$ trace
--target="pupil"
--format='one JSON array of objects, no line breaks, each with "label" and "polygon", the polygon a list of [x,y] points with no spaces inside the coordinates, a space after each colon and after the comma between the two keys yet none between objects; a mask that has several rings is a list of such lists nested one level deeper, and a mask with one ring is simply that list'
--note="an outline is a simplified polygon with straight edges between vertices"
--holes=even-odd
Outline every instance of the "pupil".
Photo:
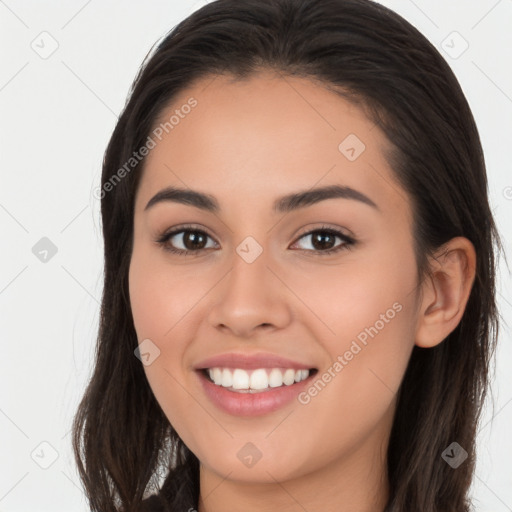
[{"label": "pupil", "polygon": [[[202,241],[204,242],[204,237],[202,233],[187,232],[187,234],[185,237],[185,242],[184,242],[187,249],[193,249],[197,248],[198,244],[198,240],[203,239]],[[190,244],[187,242],[191,241],[192,243]],[[199,245],[201,245],[201,242],[199,242]]]},{"label": "pupil", "polygon": [[[332,247],[326,247],[325,245],[325,238],[331,238],[331,243],[330,245],[328,241],[326,246],[332,245],[332,237],[334,236],[328,233],[324,233],[326,234],[317,234],[317,235],[313,237],[313,245],[317,248],[319,248],[328,249]],[[316,241],[317,243],[320,239],[320,243],[318,247],[316,243]]]}]

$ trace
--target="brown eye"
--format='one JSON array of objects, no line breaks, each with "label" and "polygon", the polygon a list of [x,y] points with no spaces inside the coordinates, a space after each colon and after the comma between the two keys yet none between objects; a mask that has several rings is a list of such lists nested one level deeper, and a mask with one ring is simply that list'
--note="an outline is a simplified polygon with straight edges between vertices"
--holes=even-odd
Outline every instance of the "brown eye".
[{"label": "brown eye", "polygon": [[165,250],[173,253],[182,254],[199,253],[203,250],[215,247],[215,244],[208,246],[208,239],[212,239],[209,235],[203,231],[195,229],[185,229],[181,228],[165,234],[156,241],[163,246]]},{"label": "brown eye", "polygon": [[317,232],[311,235],[311,240],[312,246],[316,249],[322,250],[327,249],[331,249],[335,243],[336,236],[332,234],[325,232]]},{"label": "brown eye", "polygon": [[197,231],[183,231],[182,242],[186,249],[191,250],[198,249],[202,249],[206,243],[207,235],[201,232]]},{"label": "brown eye", "polygon": [[[348,248],[355,243],[355,240],[332,228],[318,228],[302,235],[299,239],[309,239],[309,243],[305,244],[307,247],[299,247],[299,249],[323,255],[333,253]],[[336,239],[338,239],[342,242],[336,244]]]},{"label": "brown eye", "polygon": [[[201,255],[203,250],[215,248],[216,244],[211,236],[199,229],[186,228],[182,226],[181,228],[163,234],[160,238],[156,240],[166,251],[180,255]],[[355,240],[340,232],[331,228],[320,228],[303,234],[298,240],[309,239],[309,243],[304,247],[297,247],[301,250],[317,255],[326,255],[350,248],[355,244]],[[209,238],[214,243],[208,246]],[[335,243],[338,238],[339,242]],[[298,245],[297,241],[294,245]]]}]

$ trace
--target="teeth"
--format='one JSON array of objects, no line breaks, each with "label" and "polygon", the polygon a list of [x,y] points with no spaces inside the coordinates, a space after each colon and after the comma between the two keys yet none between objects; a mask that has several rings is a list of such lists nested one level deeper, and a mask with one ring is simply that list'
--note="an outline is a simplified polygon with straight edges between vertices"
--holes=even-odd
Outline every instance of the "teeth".
[{"label": "teeth", "polygon": [[[249,374],[245,371],[241,369],[235,369],[233,373],[232,384],[233,389],[248,389],[250,381]],[[227,372],[231,373],[226,369],[223,370],[223,376]],[[226,386],[223,379],[222,383],[223,387],[230,387]]]},{"label": "teeth", "polygon": [[233,376],[231,372],[227,369],[223,369],[222,372],[222,376],[221,385],[224,387],[229,387],[233,386]]},{"label": "teeth", "polygon": [[259,390],[268,388],[269,384],[269,379],[265,370],[263,369],[258,369],[253,372],[250,377],[249,385],[250,389]]},{"label": "teeth", "polygon": [[282,372],[278,369],[272,369],[269,376],[269,386],[272,387],[279,387],[283,385],[283,377]]},{"label": "teeth", "polygon": [[291,369],[287,369],[284,374],[283,377],[283,381],[285,385],[292,385],[295,381],[295,370]]},{"label": "teeth", "polygon": [[289,386],[295,383],[300,382],[308,378],[309,374],[309,370],[305,369],[282,369],[278,368],[266,369],[262,368],[254,370],[235,369],[221,368],[217,367],[208,369],[208,374],[210,378],[215,384],[234,391],[243,390],[252,390],[257,391],[284,386]]},{"label": "teeth", "polygon": [[[222,382],[222,370],[219,368],[214,368],[213,371],[213,379],[211,373],[210,376],[215,383],[215,384],[220,385]],[[212,372],[211,368],[210,371],[211,372]]]}]

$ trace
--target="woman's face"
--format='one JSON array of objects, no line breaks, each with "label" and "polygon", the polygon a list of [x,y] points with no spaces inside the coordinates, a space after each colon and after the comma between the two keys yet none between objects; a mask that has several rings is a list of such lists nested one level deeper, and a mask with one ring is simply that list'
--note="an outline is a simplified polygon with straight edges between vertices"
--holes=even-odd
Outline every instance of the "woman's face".
[{"label": "woman's face", "polygon": [[[411,206],[407,195],[397,183],[383,153],[389,145],[381,131],[354,106],[310,80],[261,74],[242,82],[219,76],[205,78],[180,94],[159,119],[168,125],[155,129],[136,198],[133,250],[129,276],[130,300],[148,382],[169,421],[208,472],[247,482],[283,481],[332,468],[352,467],[360,461],[383,462],[399,388],[415,339],[417,323],[417,270],[413,247]],[[204,199],[174,194],[169,187],[208,196]],[[171,253],[170,248],[189,253]]]}]

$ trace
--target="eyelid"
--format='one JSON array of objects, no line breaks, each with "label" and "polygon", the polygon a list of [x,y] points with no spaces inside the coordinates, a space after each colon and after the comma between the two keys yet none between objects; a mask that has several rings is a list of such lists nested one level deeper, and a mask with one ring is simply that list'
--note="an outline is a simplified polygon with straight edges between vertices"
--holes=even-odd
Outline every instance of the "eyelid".
[{"label": "eyelid", "polygon": [[355,241],[355,236],[345,228],[337,226],[333,226],[323,223],[319,223],[322,225],[318,226],[315,224],[310,224],[300,230],[296,236],[295,240],[297,240],[303,236],[311,233],[317,231],[331,231],[341,235],[346,238]]},{"label": "eyelid", "polygon": [[[354,236],[350,233],[345,233],[343,228],[328,225],[324,223],[317,227],[311,227],[311,224],[305,227],[303,227],[295,237],[294,241],[307,234],[311,234],[312,232],[324,230],[329,231],[329,230],[338,232],[349,239],[354,239]],[[209,231],[207,228],[197,224],[181,224],[183,225],[178,225],[163,231],[158,238],[163,238],[169,235],[178,233],[190,229],[204,232],[213,239],[216,239]]]},{"label": "eyelid", "polygon": [[162,240],[171,236],[187,230],[204,232],[206,234],[211,238],[215,240],[215,237],[210,233],[208,229],[196,224],[184,224],[182,225],[178,225],[163,231],[160,235],[158,235],[157,241]]}]

